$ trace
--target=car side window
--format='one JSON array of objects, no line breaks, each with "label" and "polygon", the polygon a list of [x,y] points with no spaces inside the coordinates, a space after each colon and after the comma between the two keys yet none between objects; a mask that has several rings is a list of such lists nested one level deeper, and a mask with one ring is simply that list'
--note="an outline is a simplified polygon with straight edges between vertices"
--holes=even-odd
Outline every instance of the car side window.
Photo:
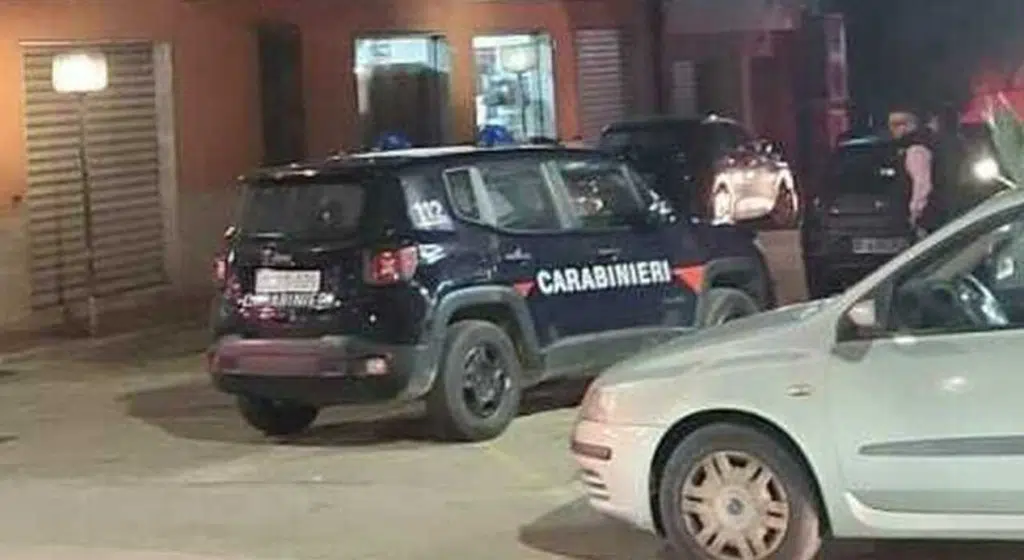
[{"label": "car side window", "polygon": [[448,195],[453,211],[460,217],[467,220],[477,222],[482,220],[482,211],[474,184],[471,168],[457,168],[444,171],[444,180]]},{"label": "car side window", "polygon": [[444,203],[444,194],[438,186],[436,180],[432,181],[430,176],[423,172],[404,174],[400,180],[408,209],[409,217],[414,228],[420,230],[431,230],[450,231],[453,227],[453,221]]},{"label": "car side window", "polygon": [[897,279],[892,294],[890,314],[890,329],[898,333],[929,334],[942,334],[1024,328],[1024,250],[1024,214],[1015,212],[967,233],[923,260],[908,273]]},{"label": "car side window", "polygon": [[642,187],[634,182],[634,177],[628,167],[617,161],[598,159],[565,159],[551,162],[555,169],[554,175],[563,184],[571,203],[571,214],[578,228],[588,230],[599,230],[629,226],[631,222],[647,205],[638,190]]},{"label": "car side window", "polygon": [[541,162],[532,158],[486,161],[476,164],[489,205],[493,212],[493,225],[501,229],[519,232],[539,232],[561,230],[563,225],[548,178],[542,169]]}]

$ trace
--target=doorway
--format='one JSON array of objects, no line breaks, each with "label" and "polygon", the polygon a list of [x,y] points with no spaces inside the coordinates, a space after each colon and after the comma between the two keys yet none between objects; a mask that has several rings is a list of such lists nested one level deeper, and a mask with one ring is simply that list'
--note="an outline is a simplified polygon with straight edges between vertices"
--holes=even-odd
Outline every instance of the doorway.
[{"label": "doorway", "polygon": [[451,141],[450,110],[450,48],[446,39],[439,35],[403,35],[358,38],[355,42],[355,67],[358,109],[362,145],[365,149],[375,146],[384,134],[397,135],[406,139],[412,146],[432,146],[445,144]]},{"label": "doorway", "polygon": [[545,34],[529,34],[476,36],[472,39],[476,66],[476,123],[478,128],[486,126],[499,126],[509,130],[516,139],[521,140],[538,137],[556,138],[557,134],[555,107],[553,59],[551,36]]}]

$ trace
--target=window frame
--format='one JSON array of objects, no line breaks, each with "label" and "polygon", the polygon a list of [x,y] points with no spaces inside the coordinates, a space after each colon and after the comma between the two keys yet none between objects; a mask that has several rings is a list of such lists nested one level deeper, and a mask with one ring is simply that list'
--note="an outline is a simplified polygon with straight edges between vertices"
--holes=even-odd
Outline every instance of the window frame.
[{"label": "window frame", "polygon": [[[1014,221],[1024,221],[1024,206],[1017,205],[1011,208],[994,213],[958,232],[918,255],[892,273],[864,295],[846,307],[840,317],[840,323],[837,328],[837,333],[850,333],[840,336],[838,342],[890,340],[900,337],[928,338],[944,336],[972,334],[984,334],[1011,331],[1018,331],[1024,329],[1024,323],[1003,328],[983,328],[973,327],[940,331],[935,329],[895,330],[895,299],[897,295],[898,287],[925,268],[933,265],[952,251],[963,250],[974,240]],[[860,302],[874,299],[881,323],[877,330],[869,333],[854,333],[850,330],[847,317],[850,309]]]},{"label": "window frame", "polygon": [[[447,201],[455,219],[466,223],[487,228],[495,232],[508,235],[559,235],[573,232],[566,195],[552,183],[550,175],[545,169],[543,160],[533,155],[526,157],[521,156],[515,157],[487,158],[473,163],[443,168],[442,173]],[[531,164],[536,165],[541,177],[559,224],[557,229],[524,230],[505,227],[498,224],[498,216],[489,192],[481,167],[491,164],[509,163],[508,162]],[[454,203],[451,191],[450,173],[464,171],[469,173],[473,192],[481,211],[481,219],[475,220],[460,213]]]},{"label": "window frame", "polygon": [[584,162],[590,161],[610,164],[620,170],[630,188],[631,196],[636,204],[636,210],[638,214],[652,211],[651,205],[647,204],[643,196],[646,185],[637,182],[634,178],[635,171],[626,164],[617,160],[599,155],[587,154],[563,154],[549,159],[545,162],[548,168],[555,186],[560,191],[567,204],[568,216],[570,220],[570,231],[585,234],[602,234],[628,232],[634,228],[628,219],[622,224],[598,228],[587,227],[572,208],[572,196],[560,171],[557,166],[571,161]]}]

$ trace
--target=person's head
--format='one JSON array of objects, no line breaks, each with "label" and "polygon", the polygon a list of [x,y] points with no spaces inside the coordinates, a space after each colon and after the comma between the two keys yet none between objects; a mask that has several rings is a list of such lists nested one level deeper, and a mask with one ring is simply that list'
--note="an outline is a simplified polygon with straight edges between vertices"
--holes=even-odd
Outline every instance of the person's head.
[{"label": "person's head", "polygon": [[919,119],[915,112],[904,108],[895,108],[889,112],[887,124],[889,132],[893,138],[900,139],[917,131],[920,125]]}]

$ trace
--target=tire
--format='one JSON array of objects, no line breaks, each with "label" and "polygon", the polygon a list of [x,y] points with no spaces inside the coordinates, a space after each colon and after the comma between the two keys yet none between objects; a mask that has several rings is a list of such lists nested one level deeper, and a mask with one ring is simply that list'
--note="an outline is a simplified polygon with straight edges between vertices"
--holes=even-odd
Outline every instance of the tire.
[{"label": "tire", "polygon": [[707,303],[702,326],[707,327],[720,325],[733,320],[753,315],[761,311],[757,302],[745,292],[732,288],[712,288],[706,293]]},{"label": "tire", "polygon": [[319,412],[317,407],[256,397],[244,396],[238,396],[238,406],[242,416],[249,425],[269,436],[287,436],[297,434],[307,429],[315,420]]},{"label": "tire", "polygon": [[[820,516],[811,482],[797,461],[770,437],[755,429],[723,422],[700,428],[682,441],[667,462],[659,490],[658,505],[669,546],[682,558],[697,560],[731,560],[730,549],[708,550],[719,540],[729,541],[729,529],[742,533],[757,529],[756,538],[737,539],[744,543],[760,542],[760,550],[747,543],[748,551],[755,552],[752,560],[811,560],[821,547]],[[724,477],[704,476],[710,466],[706,461],[733,466],[735,479],[726,485],[717,483]],[[705,531],[711,534],[703,544],[693,535]],[[745,460],[748,467],[760,465],[748,473],[738,472]],[[683,512],[684,493],[689,495],[687,513]],[[734,547],[736,559],[742,558]]]},{"label": "tire", "polygon": [[[457,322],[448,327],[438,375],[427,397],[427,415],[441,439],[469,442],[491,440],[502,434],[519,413],[522,388],[522,369],[513,341],[503,329],[488,321],[469,320]],[[472,395],[478,394],[467,389],[467,377],[471,374],[469,360],[494,361],[494,367],[501,369],[500,380],[494,380],[492,388],[498,392],[487,412],[473,408],[479,404]],[[490,358],[481,358],[479,352]],[[493,368],[480,366],[488,371]]]},{"label": "tire", "polygon": [[771,211],[769,214],[769,219],[774,227],[781,229],[791,229],[797,227],[799,224],[800,209],[796,199],[794,188],[790,185],[783,184],[779,186],[777,196]]}]

